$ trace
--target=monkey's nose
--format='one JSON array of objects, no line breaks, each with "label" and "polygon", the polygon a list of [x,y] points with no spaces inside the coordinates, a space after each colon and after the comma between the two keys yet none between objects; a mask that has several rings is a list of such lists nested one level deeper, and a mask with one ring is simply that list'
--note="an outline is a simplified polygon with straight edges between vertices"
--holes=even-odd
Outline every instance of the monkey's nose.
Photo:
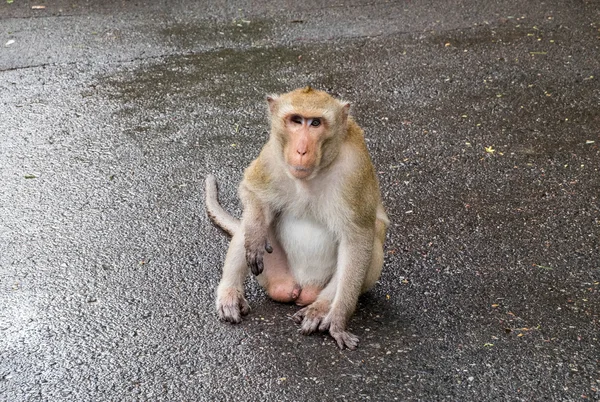
[{"label": "monkey's nose", "polygon": [[307,154],[307,150],[305,150],[297,149],[297,153],[302,156],[306,155]]}]

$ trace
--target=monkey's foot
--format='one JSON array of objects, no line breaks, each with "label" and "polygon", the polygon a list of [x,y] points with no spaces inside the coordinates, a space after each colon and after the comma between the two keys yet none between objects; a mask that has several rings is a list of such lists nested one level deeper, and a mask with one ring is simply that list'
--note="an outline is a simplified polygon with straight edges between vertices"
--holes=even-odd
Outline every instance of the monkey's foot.
[{"label": "monkey's foot", "polygon": [[292,318],[297,324],[301,324],[299,330],[302,334],[307,335],[316,332],[329,311],[330,306],[330,302],[325,300],[318,300],[297,312]]},{"label": "monkey's foot", "polygon": [[243,295],[237,288],[227,288],[218,291],[217,300],[217,312],[220,320],[233,323],[237,323],[241,322],[241,316],[248,314],[250,307]]}]

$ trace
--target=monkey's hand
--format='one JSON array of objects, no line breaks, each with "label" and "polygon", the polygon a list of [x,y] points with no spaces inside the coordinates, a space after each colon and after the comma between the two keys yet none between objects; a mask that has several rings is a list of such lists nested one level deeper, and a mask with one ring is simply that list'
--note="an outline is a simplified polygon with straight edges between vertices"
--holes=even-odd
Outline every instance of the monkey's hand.
[{"label": "monkey's hand", "polygon": [[351,350],[355,350],[357,347],[359,342],[359,338],[346,330],[346,320],[342,317],[336,317],[333,311],[330,311],[328,315],[323,319],[319,327],[319,330],[324,331],[328,330],[330,335],[333,337],[340,349],[344,349],[345,347]]},{"label": "monkey's hand", "polygon": [[357,347],[359,342],[359,338],[353,334],[347,331],[342,327],[338,327],[331,324],[329,328],[329,333],[335,340],[339,348],[342,349],[345,347],[351,350],[355,350]]},{"label": "monkey's hand", "polygon": [[246,235],[245,243],[246,259],[247,264],[253,274],[257,276],[263,272],[264,268],[264,252],[272,253],[273,249],[266,235],[260,236],[254,234],[250,236]]}]

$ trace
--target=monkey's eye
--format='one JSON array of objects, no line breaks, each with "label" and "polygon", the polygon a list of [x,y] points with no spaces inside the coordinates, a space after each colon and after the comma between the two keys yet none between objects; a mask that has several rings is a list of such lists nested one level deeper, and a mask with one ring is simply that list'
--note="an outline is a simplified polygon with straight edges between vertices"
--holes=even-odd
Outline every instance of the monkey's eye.
[{"label": "monkey's eye", "polygon": [[297,124],[302,124],[303,119],[302,118],[301,116],[297,115],[293,115],[290,120],[294,123]]},{"label": "monkey's eye", "polygon": [[319,127],[321,124],[321,123],[320,119],[316,118],[312,120],[311,125],[311,126],[315,127]]}]

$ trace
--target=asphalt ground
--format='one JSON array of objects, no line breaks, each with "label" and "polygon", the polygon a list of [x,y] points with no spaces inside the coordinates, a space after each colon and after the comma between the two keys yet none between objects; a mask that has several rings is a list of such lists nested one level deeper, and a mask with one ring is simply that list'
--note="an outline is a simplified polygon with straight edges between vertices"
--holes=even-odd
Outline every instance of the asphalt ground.
[{"label": "asphalt ground", "polygon": [[[600,83],[600,3],[596,1],[346,1],[338,3],[305,2],[79,1],[1,1],[0,5],[0,401],[253,400],[298,401],[302,400],[549,401],[600,400]],[[238,326],[218,322],[213,301],[229,239],[209,222],[204,210],[204,176],[211,171],[217,176],[222,204],[239,217],[241,210],[236,191],[241,175],[267,138],[265,94],[286,91],[309,84],[352,102],[352,114],[365,131],[392,224],[385,247],[386,259],[380,283],[362,298],[348,328],[362,339],[358,351],[340,351],[326,334],[303,337],[289,317],[299,308],[271,302],[252,279],[246,285],[252,313]]]}]

